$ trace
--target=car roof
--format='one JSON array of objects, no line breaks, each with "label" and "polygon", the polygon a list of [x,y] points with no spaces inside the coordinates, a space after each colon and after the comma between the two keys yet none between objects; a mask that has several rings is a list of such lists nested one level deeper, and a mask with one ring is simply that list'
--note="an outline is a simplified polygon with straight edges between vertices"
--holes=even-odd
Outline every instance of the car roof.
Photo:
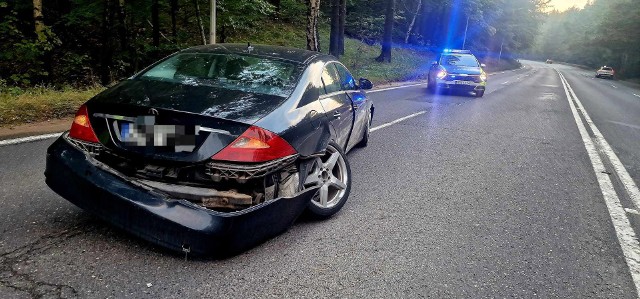
[{"label": "car roof", "polygon": [[196,46],[181,51],[181,53],[207,53],[230,54],[249,54],[255,56],[266,57],[286,60],[303,64],[307,64],[318,59],[325,60],[337,60],[332,56],[326,55],[318,52],[310,51],[296,48],[276,46],[266,45],[240,44],[237,43],[233,44],[220,44]]}]

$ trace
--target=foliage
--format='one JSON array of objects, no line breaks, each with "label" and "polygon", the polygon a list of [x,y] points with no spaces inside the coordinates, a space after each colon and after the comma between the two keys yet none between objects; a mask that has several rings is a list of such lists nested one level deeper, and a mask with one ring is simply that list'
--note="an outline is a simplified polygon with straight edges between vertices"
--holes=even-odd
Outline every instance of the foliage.
[{"label": "foliage", "polygon": [[[210,0],[157,0],[159,14],[154,16],[153,0],[67,0],[43,1],[44,31],[39,35],[34,32],[32,0],[0,0],[0,80],[11,86],[27,87],[38,85],[83,87],[97,84],[108,85],[136,73],[151,63],[177,50],[202,43],[208,37]],[[465,47],[487,55],[495,55],[502,48],[505,53],[519,52],[530,46],[536,33],[546,0],[396,0],[393,31],[393,47],[427,52],[446,47]],[[305,48],[306,0],[218,0],[218,42],[264,43]],[[372,45],[380,43],[384,29],[386,0],[347,0],[346,35]],[[322,0],[319,27],[325,30],[329,23],[330,0]],[[327,49],[329,38],[321,38],[321,49]],[[159,45],[154,46],[154,32],[160,33]],[[464,37],[467,19],[469,23],[466,43]],[[376,55],[359,57],[373,61]]]},{"label": "foliage", "polygon": [[640,22],[638,18],[640,14],[640,2],[636,1],[616,0],[598,0],[582,9],[572,9],[565,12],[554,12],[550,13],[541,31],[533,53],[540,58],[548,58],[561,61],[595,67],[606,65],[612,66],[617,70],[620,77],[640,77],[640,54],[637,50],[640,45]]}]

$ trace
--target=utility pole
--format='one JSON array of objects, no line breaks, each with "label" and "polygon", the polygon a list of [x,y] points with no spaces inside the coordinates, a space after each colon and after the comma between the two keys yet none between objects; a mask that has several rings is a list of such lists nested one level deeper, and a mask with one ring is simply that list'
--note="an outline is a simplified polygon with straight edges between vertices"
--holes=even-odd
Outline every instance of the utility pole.
[{"label": "utility pole", "polygon": [[216,4],[217,0],[211,0],[211,4],[210,23],[210,39],[209,43],[212,44],[216,44],[216,13],[217,9]]},{"label": "utility pole", "polygon": [[469,24],[470,16],[468,16],[467,19],[465,28],[463,44],[462,48],[463,50],[465,49],[467,36],[468,28]]}]

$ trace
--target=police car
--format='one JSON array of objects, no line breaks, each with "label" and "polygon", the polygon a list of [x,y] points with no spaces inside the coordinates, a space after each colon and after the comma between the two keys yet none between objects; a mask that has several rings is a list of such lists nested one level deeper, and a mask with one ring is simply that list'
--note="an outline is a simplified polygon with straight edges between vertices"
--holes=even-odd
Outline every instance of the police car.
[{"label": "police car", "polygon": [[472,92],[478,97],[482,97],[485,91],[487,82],[487,75],[483,69],[485,65],[480,63],[474,55],[469,50],[444,50],[439,56],[437,61],[433,62],[428,75],[428,89],[433,92],[454,90]]}]

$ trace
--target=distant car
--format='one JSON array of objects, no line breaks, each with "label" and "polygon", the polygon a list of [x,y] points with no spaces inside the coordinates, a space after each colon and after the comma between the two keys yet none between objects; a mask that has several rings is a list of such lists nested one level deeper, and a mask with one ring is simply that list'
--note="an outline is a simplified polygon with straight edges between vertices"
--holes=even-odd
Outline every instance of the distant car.
[{"label": "distant car", "polygon": [[346,67],[333,57],[316,52],[283,47],[220,44],[195,47],[178,52],[96,96],[80,107],[70,129],[48,148],[45,175],[48,186],[67,200],[114,225],[159,245],[187,253],[223,255],[232,254],[257,244],[287,229],[304,210],[319,218],[326,218],[338,212],[348,199],[353,179],[346,153],[356,146],[367,146],[374,109],[364,90],[372,88],[372,83],[365,79],[355,80]]},{"label": "distant car", "polygon": [[595,76],[597,78],[604,78],[613,79],[615,74],[615,72],[613,68],[605,66],[604,66],[597,70]]},{"label": "distant car", "polygon": [[485,92],[487,81],[487,75],[483,69],[485,65],[480,63],[474,55],[469,50],[445,50],[439,55],[438,60],[433,62],[428,75],[428,87],[431,92],[446,91],[452,90],[473,92],[476,97],[482,97]]},{"label": "distant car", "polygon": [[553,60],[549,59],[547,59],[546,62],[548,64],[553,64],[554,63]]}]

